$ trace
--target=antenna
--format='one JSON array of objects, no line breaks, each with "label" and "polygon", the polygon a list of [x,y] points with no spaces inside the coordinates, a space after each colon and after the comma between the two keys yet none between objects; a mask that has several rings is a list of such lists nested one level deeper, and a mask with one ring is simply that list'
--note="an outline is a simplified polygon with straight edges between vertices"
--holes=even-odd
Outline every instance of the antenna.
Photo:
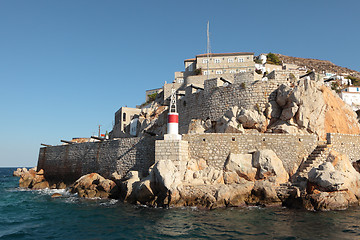
[{"label": "antenna", "polygon": [[210,48],[210,39],[209,24],[209,20],[207,23],[207,79],[209,79],[209,64]]},{"label": "antenna", "polygon": [[176,91],[173,87],[171,90],[171,95],[170,106],[169,113],[177,113],[176,100]]}]

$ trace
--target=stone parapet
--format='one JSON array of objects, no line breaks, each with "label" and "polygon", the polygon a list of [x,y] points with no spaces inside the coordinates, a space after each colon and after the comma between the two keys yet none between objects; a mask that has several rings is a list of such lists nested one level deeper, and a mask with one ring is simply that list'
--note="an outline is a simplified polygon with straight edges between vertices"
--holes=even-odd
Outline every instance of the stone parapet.
[{"label": "stone parapet", "polygon": [[40,149],[39,158],[37,168],[44,169],[46,179],[56,181],[72,182],[86,174],[96,172],[106,178],[111,178],[111,173],[116,172],[123,178],[129,170],[139,171],[143,175],[147,175],[149,167],[154,164],[155,141],[155,137],[137,137],[135,138],[124,138],[107,141],[80,143],[59,146],[45,147]]}]

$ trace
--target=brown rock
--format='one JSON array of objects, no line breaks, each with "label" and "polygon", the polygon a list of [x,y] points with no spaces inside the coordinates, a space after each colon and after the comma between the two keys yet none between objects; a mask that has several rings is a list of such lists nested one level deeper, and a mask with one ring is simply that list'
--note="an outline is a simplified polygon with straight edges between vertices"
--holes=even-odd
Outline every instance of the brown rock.
[{"label": "brown rock", "polygon": [[57,198],[62,197],[62,194],[58,193],[54,193],[54,195],[53,193],[51,197],[53,198]]},{"label": "brown rock", "polygon": [[67,187],[65,183],[62,182],[57,184],[57,189],[66,189],[66,187]]},{"label": "brown rock", "polygon": [[28,172],[23,172],[21,175],[20,179],[19,180],[19,187],[24,188],[32,187],[31,186],[32,181],[34,177],[34,176]]},{"label": "brown rock", "polygon": [[229,156],[227,163],[226,161],[225,169],[226,171],[235,172],[241,177],[249,181],[254,181],[256,176],[257,170],[257,168],[253,167],[252,164],[252,154],[235,154],[231,153]]},{"label": "brown rock", "polygon": [[46,181],[42,181],[44,182],[39,182],[35,183],[32,187],[32,189],[37,190],[48,188],[49,188],[49,183]]},{"label": "brown rock", "polygon": [[74,193],[78,193],[79,197],[90,198],[94,198],[96,197],[105,198],[114,196],[118,194],[118,189],[116,183],[111,180],[106,179],[96,173],[92,173],[83,176],[77,180],[71,188],[71,192]]}]

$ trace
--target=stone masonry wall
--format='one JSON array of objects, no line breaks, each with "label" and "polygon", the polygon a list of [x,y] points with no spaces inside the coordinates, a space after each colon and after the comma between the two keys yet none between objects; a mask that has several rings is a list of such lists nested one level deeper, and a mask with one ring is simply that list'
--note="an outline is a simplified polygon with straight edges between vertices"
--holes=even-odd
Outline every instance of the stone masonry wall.
[{"label": "stone masonry wall", "polygon": [[348,155],[350,159],[350,161],[354,162],[355,161],[360,160],[360,136],[358,135],[343,134],[335,133],[327,133],[327,140],[328,144],[331,144],[331,148],[336,151],[340,153]]},{"label": "stone masonry wall", "polygon": [[149,167],[154,164],[155,158],[154,154],[155,150],[155,138],[150,137],[144,138],[123,138],[114,140],[99,142],[91,142],[40,148],[38,169],[44,169],[45,173],[45,178],[51,181],[60,181],[73,182],[83,175],[94,172],[98,173],[106,178],[110,178],[112,173],[116,171],[123,177],[130,170],[136,170],[146,175]]},{"label": "stone masonry wall", "polygon": [[[192,94],[188,94],[179,100],[177,104],[179,115],[179,132],[183,134],[188,132],[188,126],[192,119],[199,119],[215,121],[224,115],[224,114],[230,107],[237,106],[249,109],[259,109],[264,110],[266,104],[270,101],[275,100],[276,96],[276,90],[282,83],[278,81],[246,81],[246,77],[242,82],[241,78],[237,78],[235,83],[227,86],[223,86],[210,88],[206,88],[202,91]],[[284,83],[288,83],[286,80]]]},{"label": "stone masonry wall", "polygon": [[240,154],[241,153],[247,153],[262,149],[272,149],[282,161],[286,170],[290,173],[297,169],[304,157],[307,157],[315,148],[317,144],[317,138],[315,135],[285,134],[238,134],[210,133],[208,134],[189,134],[183,135],[183,140],[189,141],[189,154],[190,159],[202,159],[206,160],[208,165],[214,167],[219,170],[223,169],[226,160],[230,153]]},{"label": "stone masonry wall", "polygon": [[187,141],[177,140],[157,140],[155,143],[155,162],[157,162],[163,160],[171,160],[178,169],[179,170],[185,170],[185,165],[186,163],[189,159],[188,143]]}]

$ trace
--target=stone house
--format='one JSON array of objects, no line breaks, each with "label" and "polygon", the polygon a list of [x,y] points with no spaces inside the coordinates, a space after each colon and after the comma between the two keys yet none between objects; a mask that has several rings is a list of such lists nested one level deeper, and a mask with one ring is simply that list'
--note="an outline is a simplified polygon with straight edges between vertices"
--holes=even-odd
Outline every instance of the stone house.
[{"label": "stone house", "polygon": [[139,115],[141,111],[141,109],[135,108],[125,107],[121,107],[115,114],[115,123],[113,129],[111,133],[111,138],[127,137],[130,133],[130,129],[128,129],[130,124],[133,119],[138,118]]}]

